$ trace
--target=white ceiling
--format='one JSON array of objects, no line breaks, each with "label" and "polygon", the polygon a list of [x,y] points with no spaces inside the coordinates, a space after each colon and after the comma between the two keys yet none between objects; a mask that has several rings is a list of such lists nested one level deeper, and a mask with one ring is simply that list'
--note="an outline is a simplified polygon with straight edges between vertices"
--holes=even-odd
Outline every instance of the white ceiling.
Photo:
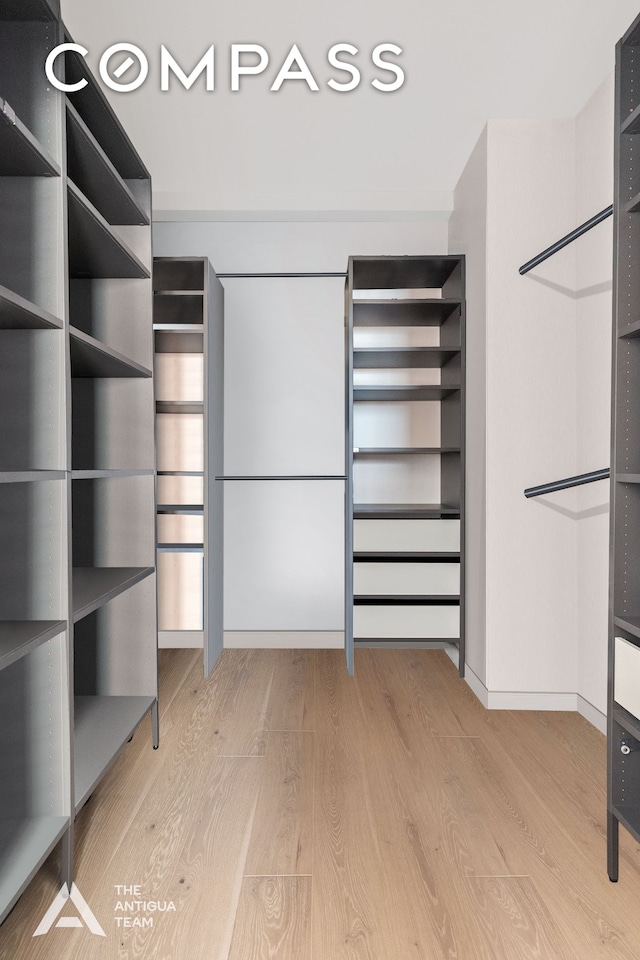
[{"label": "white ceiling", "polygon": [[[357,219],[374,214],[391,217],[422,217],[450,210],[452,191],[487,118],[574,117],[614,66],[614,44],[639,12],[639,0],[468,0],[452,0],[447,4],[430,0],[323,0],[315,4],[298,0],[181,0],[110,0],[109,6],[80,0],[62,0],[63,14],[74,39],[89,48],[93,67],[106,47],[121,40],[135,43],[147,53],[152,67],[146,84],[134,93],[108,94],[153,174],[156,214],[193,217],[247,217],[277,211],[304,218],[314,211],[322,215]],[[160,93],[159,46],[164,43],[188,73],[211,42],[216,46],[216,91],[204,92],[202,79],[188,92],[179,88]],[[407,81],[397,93],[383,94],[372,89],[373,67],[366,68],[371,48],[385,40],[402,46]],[[326,62],[326,51],[336,42],[349,42],[360,48],[364,82],[353,92],[337,94],[325,86],[332,73]],[[229,91],[228,54],[230,43],[259,42],[270,52],[271,64],[264,76],[247,78],[238,94]],[[300,81],[286,83],[278,94],[268,90],[292,43],[297,42],[322,88],[314,94]]]}]

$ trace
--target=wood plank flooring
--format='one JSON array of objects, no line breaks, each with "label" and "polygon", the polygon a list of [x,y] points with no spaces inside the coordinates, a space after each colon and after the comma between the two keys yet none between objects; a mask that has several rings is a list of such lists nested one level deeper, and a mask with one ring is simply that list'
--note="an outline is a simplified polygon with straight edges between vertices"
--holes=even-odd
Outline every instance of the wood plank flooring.
[{"label": "wood plank flooring", "polygon": [[[202,677],[201,654],[185,651],[161,651],[161,748],[153,752],[146,724],[137,732],[76,822],[76,884],[107,934],[102,939],[83,927],[54,927],[43,937],[31,936],[59,888],[57,851],[43,867],[0,929],[0,960],[303,960],[638,960],[640,956],[640,846],[621,830],[621,882],[610,885],[605,870],[605,739],[578,714],[484,711],[442,651],[357,650],[355,678],[347,676],[341,651],[227,650],[207,682]],[[69,903],[61,914],[72,919],[78,911]]]}]

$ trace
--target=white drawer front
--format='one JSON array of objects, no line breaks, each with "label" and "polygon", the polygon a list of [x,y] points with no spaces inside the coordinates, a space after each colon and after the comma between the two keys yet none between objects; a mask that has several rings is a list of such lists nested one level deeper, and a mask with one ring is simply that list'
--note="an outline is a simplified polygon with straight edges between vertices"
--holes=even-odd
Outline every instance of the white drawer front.
[{"label": "white drawer front", "polygon": [[354,610],[354,638],[359,639],[455,639],[459,637],[460,623],[459,606],[413,606],[355,605]]},{"label": "white drawer front", "polygon": [[399,563],[355,562],[354,567],[354,593],[359,596],[365,595],[458,595],[460,586],[460,567],[458,563]]},{"label": "white drawer front", "polygon": [[640,648],[621,637],[615,637],[615,671],[614,700],[636,717],[640,718]]},{"label": "white drawer front", "polygon": [[451,519],[417,520],[367,520],[354,520],[354,551],[361,551],[454,552],[460,550],[460,521]]}]

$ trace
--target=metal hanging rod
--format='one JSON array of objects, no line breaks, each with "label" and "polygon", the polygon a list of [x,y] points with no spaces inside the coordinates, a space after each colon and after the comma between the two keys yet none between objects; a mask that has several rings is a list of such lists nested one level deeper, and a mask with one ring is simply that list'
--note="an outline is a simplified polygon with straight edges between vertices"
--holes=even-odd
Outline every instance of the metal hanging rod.
[{"label": "metal hanging rod", "polygon": [[530,498],[581,485],[609,478],[610,474],[610,468],[603,469],[568,478],[528,488],[524,490],[525,497]]},{"label": "metal hanging rod", "polygon": [[613,205],[610,205],[567,235],[546,249],[519,268],[520,275],[524,275],[541,263],[607,218],[613,214]]},{"label": "metal hanging rod", "polygon": [[219,279],[232,278],[232,279],[239,278],[241,279],[254,278],[335,278],[346,279],[346,272],[280,272],[246,273],[218,273],[216,274]]}]

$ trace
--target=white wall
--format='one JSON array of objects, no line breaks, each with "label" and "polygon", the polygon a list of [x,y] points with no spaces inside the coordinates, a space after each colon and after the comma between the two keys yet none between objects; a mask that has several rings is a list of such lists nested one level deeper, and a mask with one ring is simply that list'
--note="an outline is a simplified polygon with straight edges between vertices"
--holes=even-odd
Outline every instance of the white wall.
[{"label": "white wall", "polygon": [[[612,238],[610,220],[521,278],[517,267],[611,202],[613,87],[609,79],[574,120],[524,121],[490,121],[455,192],[456,211],[451,221],[450,248],[463,248],[471,261],[486,262],[486,291],[481,282],[469,283],[469,330],[479,321],[487,338],[484,351],[481,331],[469,356],[471,395],[486,375],[485,409],[470,408],[470,416],[480,431],[486,415],[486,456],[484,510],[486,549],[482,558],[482,519],[472,517],[469,528],[470,573],[469,602],[481,616],[481,624],[469,623],[469,678],[489,705],[564,708],[576,705],[595,720],[606,710],[606,679],[608,548],[607,484],[600,483],[527,500],[523,488],[609,465],[609,436]],[[470,435],[469,501],[482,501],[482,450],[477,435]],[[486,610],[484,663],[481,594],[483,571],[486,576]],[[482,182],[486,166],[486,217],[483,230]]]},{"label": "white wall", "polygon": [[[602,468],[610,464],[610,448],[613,221],[611,217],[584,236],[576,245],[577,379],[577,459],[579,472]],[[609,525],[609,483],[600,481],[577,490],[578,573],[578,692],[584,700],[602,712],[606,712],[607,666]],[[581,223],[612,203],[613,191],[614,80],[612,75],[585,106],[576,119],[576,222]]]}]

